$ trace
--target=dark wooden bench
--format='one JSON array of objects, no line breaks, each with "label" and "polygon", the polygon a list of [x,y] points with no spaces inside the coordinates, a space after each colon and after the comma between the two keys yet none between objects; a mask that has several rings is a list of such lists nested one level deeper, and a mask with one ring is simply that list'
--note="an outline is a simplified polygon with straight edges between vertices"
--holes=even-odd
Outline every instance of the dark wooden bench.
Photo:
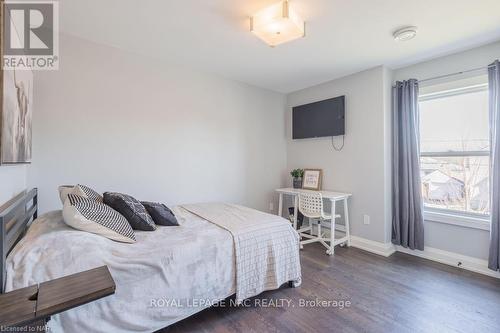
[{"label": "dark wooden bench", "polygon": [[0,331],[13,331],[13,327],[18,328],[14,331],[41,332],[45,331],[45,325],[51,316],[88,303],[110,295],[114,294],[116,285],[106,265],[97,268],[31,286],[0,295]]}]

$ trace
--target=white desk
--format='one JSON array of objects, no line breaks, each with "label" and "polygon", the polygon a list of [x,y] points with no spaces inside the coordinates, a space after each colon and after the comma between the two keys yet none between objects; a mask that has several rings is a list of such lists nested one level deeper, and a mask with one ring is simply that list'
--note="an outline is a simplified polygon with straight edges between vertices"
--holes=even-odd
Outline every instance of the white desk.
[{"label": "white desk", "polygon": [[[336,217],[336,201],[343,201],[343,209],[345,224],[344,228],[335,225],[335,218],[332,218],[332,224],[330,232],[330,249],[326,252],[330,255],[334,255],[334,246],[345,243],[349,247],[351,242],[350,235],[348,205],[348,199],[352,194],[329,191],[319,191],[324,199],[331,201],[331,216]],[[279,193],[279,200],[278,215],[282,217],[283,203],[283,195],[289,195],[294,197],[294,222],[293,220],[294,228],[297,230],[298,193],[305,192],[315,192],[310,190],[290,188],[282,188],[275,191]],[[335,238],[335,230],[345,232],[345,236],[340,238]]]}]

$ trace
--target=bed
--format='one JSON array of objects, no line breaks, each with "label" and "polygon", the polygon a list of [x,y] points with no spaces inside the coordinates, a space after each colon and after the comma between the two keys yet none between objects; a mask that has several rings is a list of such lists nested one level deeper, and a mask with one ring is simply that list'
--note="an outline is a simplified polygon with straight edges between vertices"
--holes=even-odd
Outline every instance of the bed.
[{"label": "bed", "polygon": [[[36,218],[33,223],[25,222],[25,232],[5,260],[5,292],[104,265],[108,266],[117,286],[115,295],[54,316],[48,325],[53,332],[89,331],[94,332],[150,332],[170,325],[210,306],[236,293],[236,301],[256,295],[266,290],[279,288],[283,283],[300,284],[299,238],[289,223],[282,218],[234,205],[213,204],[177,206],[173,210],[179,221],[180,227],[159,227],[155,232],[136,232],[137,243],[133,244],[118,243],[97,235],[72,229],[64,223],[61,211],[53,211]],[[270,240],[277,246],[260,246],[262,241],[247,241],[260,233],[263,237],[266,225],[279,227],[278,238]],[[249,277],[256,280],[267,279],[255,289],[255,285],[244,286]],[[245,248],[255,242],[256,248],[250,248],[254,255],[245,254]],[[263,260],[276,266],[270,270],[261,264]],[[242,225],[249,225],[243,232],[234,232]],[[253,265],[242,269],[241,264],[253,261]],[[282,254],[286,254],[285,263],[278,260]],[[266,248],[263,252],[255,252],[259,246]],[[245,236],[249,231],[253,237]],[[25,211],[26,216],[33,212]]]}]

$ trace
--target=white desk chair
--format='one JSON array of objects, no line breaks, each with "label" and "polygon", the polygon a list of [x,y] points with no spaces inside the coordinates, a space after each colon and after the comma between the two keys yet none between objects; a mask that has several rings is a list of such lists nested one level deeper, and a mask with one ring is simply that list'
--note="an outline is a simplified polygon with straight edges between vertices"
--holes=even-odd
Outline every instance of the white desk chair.
[{"label": "white desk chair", "polygon": [[[307,238],[308,239],[300,242],[301,248],[306,244],[317,242],[319,242],[325,246],[329,255],[333,254],[333,250],[334,244],[331,244],[331,238],[326,238],[322,232],[321,227],[321,221],[332,221],[332,216],[325,213],[323,209],[323,198],[320,192],[307,192],[305,193],[299,193],[298,196],[299,202],[298,209],[304,216],[309,218],[309,226],[299,229],[298,232],[301,237]],[[317,234],[313,235],[313,220],[316,220],[317,226]],[[335,215],[335,218],[340,218],[340,215]],[[331,227],[329,232],[335,232]],[[330,245],[325,242],[330,242]],[[308,231],[310,233],[304,233]]]}]

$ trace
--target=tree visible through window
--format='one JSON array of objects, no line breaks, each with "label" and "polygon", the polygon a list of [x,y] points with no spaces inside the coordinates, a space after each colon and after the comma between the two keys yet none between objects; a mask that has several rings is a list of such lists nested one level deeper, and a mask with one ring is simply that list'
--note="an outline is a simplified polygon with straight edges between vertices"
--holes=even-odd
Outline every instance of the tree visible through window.
[{"label": "tree visible through window", "polygon": [[462,89],[420,96],[420,138],[422,193],[426,209],[444,209],[475,214],[489,214],[489,152],[488,95],[487,87],[483,85]]}]

